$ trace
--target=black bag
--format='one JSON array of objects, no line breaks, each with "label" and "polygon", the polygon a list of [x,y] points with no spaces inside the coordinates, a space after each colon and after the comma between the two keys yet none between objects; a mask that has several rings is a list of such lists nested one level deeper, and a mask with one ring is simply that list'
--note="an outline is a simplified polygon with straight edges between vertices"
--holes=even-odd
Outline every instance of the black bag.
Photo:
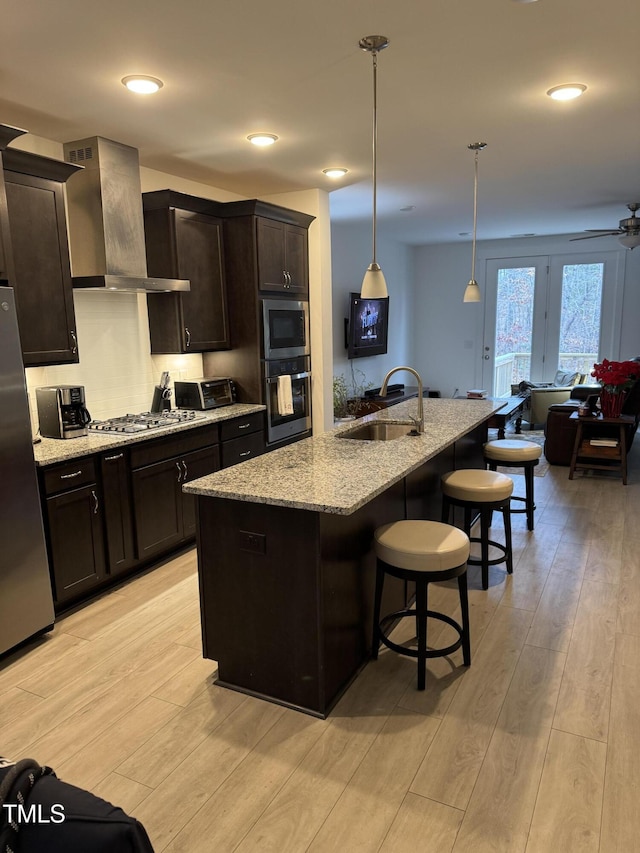
[{"label": "black bag", "polygon": [[153,853],[153,848],[144,827],[121,809],[87,791],[61,781],[49,767],[42,767],[30,758],[12,764],[0,758],[0,853]]}]

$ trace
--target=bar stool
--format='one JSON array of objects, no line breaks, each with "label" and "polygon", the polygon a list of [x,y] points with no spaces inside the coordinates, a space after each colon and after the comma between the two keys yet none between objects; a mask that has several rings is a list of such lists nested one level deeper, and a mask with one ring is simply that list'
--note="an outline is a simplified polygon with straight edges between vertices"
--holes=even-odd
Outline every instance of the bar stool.
[{"label": "bar stool", "polygon": [[543,449],[534,442],[516,439],[499,439],[490,441],[484,444],[484,460],[491,471],[495,471],[498,465],[522,468],[525,480],[525,497],[512,495],[511,501],[520,501],[525,504],[524,508],[511,508],[511,513],[526,513],[528,531],[534,531],[534,513],[535,509],[534,494],[534,473],[533,468],[537,465]]},{"label": "bar stool", "polygon": [[[380,526],[374,533],[377,560],[372,657],[377,660],[380,641],[396,653],[418,658],[418,690],[425,690],[426,658],[449,655],[462,646],[464,665],[470,666],[470,641],[466,565],[470,549],[468,536],[462,531],[450,525],[426,520],[402,520]],[[416,583],[415,608],[404,609],[388,614],[381,619],[380,613],[385,574]],[[461,624],[447,615],[428,609],[428,583],[447,580],[457,577],[461,609]],[[416,623],[417,649],[411,649],[391,641],[386,632],[389,623],[403,617],[415,617]],[[458,639],[447,647],[427,650],[427,617],[447,623],[458,632]]]},{"label": "bar stool", "polygon": [[[470,542],[479,542],[481,546],[481,558],[468,558],[468,565],[480,565],[482,573],[482,588],[488,590],[488,574],[489,566],[505,563],[508,574],[513,573],[510,510],[510,499],[513,489],[513,481],[507,475],[482,469],[460,469],[441,476],[442,499],[442,521],[448,523],[452,508],[461,507],[464,511],[464,530],[470,538]],[[489,531],[494,510],[502,510],[505,532],[505,545],[489,539]],[[480,537],[471,537],[472,509],[480,510]],[[489,545],[501,551],[497,558],[489,559]]]}]

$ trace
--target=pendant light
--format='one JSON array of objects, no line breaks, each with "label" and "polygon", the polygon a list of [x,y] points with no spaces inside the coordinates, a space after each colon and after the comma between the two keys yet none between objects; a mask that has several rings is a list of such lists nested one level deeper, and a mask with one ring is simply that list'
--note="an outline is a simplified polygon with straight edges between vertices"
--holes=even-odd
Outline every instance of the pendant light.
[{"label": "pendant light", "polygon": [[386,36],[373,35],[364,37],[358,42],[361,49],[371,53],[373,64],[373,166],[372,174],[373,182],[372,253],[372,262],[368,267],[363,280],[361,291],[361,298],[384,298],[388,296],[386,282],[382,271],[376,260],[376,230],[377,208],[377,54],[389,45],[389,40]]},{"label": "pendant light", "polygon": [[464,293],[463,302],[481,302],[481,295],[479,287],[475,277],[476,249],[477,212],[478,172],[478,156],[480,151],[487,147],[487,143],[477,143],[468,144],[469,149],[475,151],[474,166],[474,198],[473,221],[472,252],[472,256],[471,277]]}]

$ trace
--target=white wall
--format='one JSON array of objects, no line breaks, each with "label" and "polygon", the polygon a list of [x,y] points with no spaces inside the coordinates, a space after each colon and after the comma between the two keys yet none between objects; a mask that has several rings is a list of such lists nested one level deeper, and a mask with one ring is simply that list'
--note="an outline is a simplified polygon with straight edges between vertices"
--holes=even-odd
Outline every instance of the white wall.
[{"label": "white wall", "polygon": [[[412,256],[414,272],[414,312],[412,329],[416,362],[423,366],[425,383],[440,389],[444,396],[450,396],[457,387],[461,391],[480,385],[482,373],[484,318],[484,303],[462,303],[463,292],[470,275],[471,247],[468,243],[408,248]],[[620,350],[609,354],[610,358],[626,358],[640,354],[640,249],[629,251],[620,249],[624,278]],[[476,277],[483,291],[486,259],[575,253],[588,250],[585,244],[570,243],[567,236],[479,242]],[[608,250],[620,248],[612,237],[608,244],[600,243],[599,247]]]},{"label": "white wall", "polygon": [[[400,365],[409,365],[421,371],[413,356],[411,256],[405,246],[378,236],[377,260],[383,270],[389,293],[389,314],[390,322],[387,354],[349,360],[344,345],[344,319],[349,316],[349,292],[359,292],[366,269],[371,260],[371,225],[338,224],[332,226],[331,235],[333,314],[333,375],[343,375],[351,383],[351,368],[364,373],[368,382],[379,387],[388,369]],[[415,384],[410,374],[398,374],[398,381],[409,385]]]}]

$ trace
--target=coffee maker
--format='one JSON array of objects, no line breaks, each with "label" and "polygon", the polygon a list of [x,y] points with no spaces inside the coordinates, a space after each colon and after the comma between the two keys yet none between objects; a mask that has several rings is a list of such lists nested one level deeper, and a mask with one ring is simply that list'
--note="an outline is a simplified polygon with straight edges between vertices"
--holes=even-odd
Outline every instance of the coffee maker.
[{"label": "coffee maker", "polygon": [[85,405],[85,395],[84,386],[60,385],[59,386],[41,387],[36,388],[36,398],[40,432],[43,437],[68,439],[88,435],[87,425],[92,419]]}]

